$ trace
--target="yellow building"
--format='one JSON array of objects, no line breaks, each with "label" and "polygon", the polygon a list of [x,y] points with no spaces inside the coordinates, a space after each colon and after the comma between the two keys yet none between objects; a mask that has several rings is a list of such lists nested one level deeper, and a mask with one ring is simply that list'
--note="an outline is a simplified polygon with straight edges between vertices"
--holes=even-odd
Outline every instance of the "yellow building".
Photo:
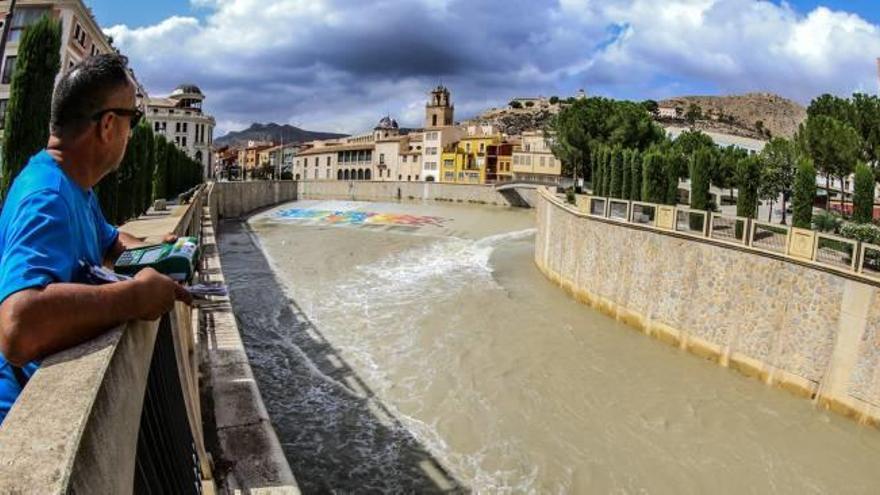
[{"label": "yellow building", "polygon": [[561,179],[562,167],[561,161],[554,156],[551,150],[549,139],[540,130],[522,133],[522,143],[520,147],[514,150],[512,160],[512,168],[516,180],[551,182],[559,183]]},{"label": "yellow building", "polygon": [[[488,152],[490,146],[496,145],[501,142],[501,136],[496,134],[490,135],[479,134],[462,137],[458,142],[447,147],[441,155],[441,167],[440,182],[449,183],[476,184],[485,184],[487,176]],[[493,176],[494,171],[490,171]]]}]

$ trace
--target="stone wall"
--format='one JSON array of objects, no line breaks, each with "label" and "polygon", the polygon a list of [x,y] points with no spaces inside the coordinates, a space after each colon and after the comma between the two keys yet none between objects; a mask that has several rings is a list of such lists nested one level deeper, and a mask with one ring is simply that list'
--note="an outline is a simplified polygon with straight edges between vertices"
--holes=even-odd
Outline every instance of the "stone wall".
[{"label": "stone wall", "polygon": [[247,182],[218,182],[214,184],[212,206],[216,205],[216,215],[220,218],[236,218],[244,216],[260,209],[295,200],[297,199],[297,189],[298,183],[293,181],[249,181]]},{"label": "stone wall", "polygon": [[550,278],[579,300],[668,343],[805,396],[818,399],[821,404],[866,422],[877,424],[880,395],[880,291],[874,285],[813,266],[712,242],[586,216],[569,208],[548,194],[540,193],[537,205],[536,265]]},{"label": "stone wall", "polygon": [[477,185],[467,185],[421,182],[370,182],[328,181],[301,181],[299,185],[299,197],[303,199],[334,199],[375,201],[404,200],[430,200],[472,204],[482,204],[504,206],[511,206],[512,202],[507,196],[496,191],[493,186]]},{"label": "stone wall", "polygon": [[315,181],[271,181],[221,182],[215,183],[212,200],[213,212],[220,218],[240,218],[261,209],[300,199],[327,199],[367,201],[428,200],[455,203],[506,206],[533,206],[537,197],[535,189],[519,189],[502,193],[496,191],[493,186],[447,184],[423,182],[387,182],[319,180]]}]

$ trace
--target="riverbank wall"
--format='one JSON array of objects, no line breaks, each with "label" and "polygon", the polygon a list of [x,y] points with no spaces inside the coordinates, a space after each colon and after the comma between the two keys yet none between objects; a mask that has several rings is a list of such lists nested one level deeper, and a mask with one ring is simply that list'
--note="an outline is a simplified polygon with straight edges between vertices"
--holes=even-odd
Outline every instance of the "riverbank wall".
[{"label": "riverbank wall", "polygon": [[591,306],[659,340],[818,402],[822,406],[867,424],[880,425],[880,292],[878,284],[817,266],[734,246],[586,214],[542,190],[537,201],[537,227],[535,261],[540,270],[577,300]]},{"label": "riverbank wall", "polygon": [[300,199],[366,201],[432,201],[463,204],[474,204],[507,207],[532,207],[538,199],[536,189],[522,188],[500,192],[490,185],[466,185],[420,182],[384,182],[317,180],[313,181],[273,181],[219,182],[215,184],[215,210],[219,218],[239,218],[261,209]]}]

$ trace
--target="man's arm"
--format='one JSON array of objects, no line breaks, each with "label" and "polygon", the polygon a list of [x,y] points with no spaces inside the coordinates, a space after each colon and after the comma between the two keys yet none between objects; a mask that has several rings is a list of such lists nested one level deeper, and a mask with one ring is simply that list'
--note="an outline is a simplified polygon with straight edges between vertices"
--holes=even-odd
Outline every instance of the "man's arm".
[{"label": "man's arm", "polygon": [[0,352],[13,365],[20,366],[97,337],[115,326],[130,320],[154,320],[172,309],[175,299],[190,303],[191,299],[188,293],[171,279],[151,269],[144,269],[133,280],[98,286],[63,283],[51,284],[42,289],[27,289],[9,296],[0,306]]}]

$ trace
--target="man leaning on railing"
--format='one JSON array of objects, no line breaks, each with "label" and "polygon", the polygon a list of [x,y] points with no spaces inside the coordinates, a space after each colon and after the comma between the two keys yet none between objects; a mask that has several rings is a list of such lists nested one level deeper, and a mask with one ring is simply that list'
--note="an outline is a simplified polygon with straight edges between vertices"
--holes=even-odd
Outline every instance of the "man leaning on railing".
[{"label": "man leaning on railing", "polygon": [[132,320],[154,320],[170,310],[177,299],[190,303],[188,292],[169,278],[151,269],[142,270],[133,280],[102,286],[84,285],[83,267],[110,264],[125,250],[142,244],[139,240],[118,230],[106,222],[92,189],[104,176],[118,168],[124,155],[130,134],[143,115],[137,107],[135,85],[130,81],[125,57],[113,54],[88,58],[61,76],[52,101],[51,132],[47,148],[32,158],[13,183],[0,214],[0,380],[0,423],[7,414],[28,380],[36,371],[42,358],[92,339],[122,323]]}]

